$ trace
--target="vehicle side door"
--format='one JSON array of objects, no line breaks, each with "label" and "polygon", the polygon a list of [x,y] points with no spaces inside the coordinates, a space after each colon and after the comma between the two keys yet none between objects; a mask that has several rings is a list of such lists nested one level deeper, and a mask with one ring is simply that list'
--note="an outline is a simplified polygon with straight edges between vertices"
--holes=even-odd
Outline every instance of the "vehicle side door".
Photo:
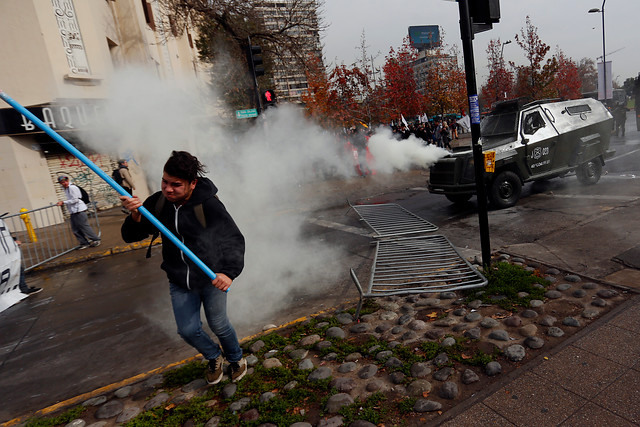
[{"label": "vehicle side door", "polygon": [[553,167],[553,160],[558,141],[558,132],[548,118],[540,106],[539,106],[521,112],[521,117],[519,134],[525,149],[527,167],[532,177],[549,172]]}]

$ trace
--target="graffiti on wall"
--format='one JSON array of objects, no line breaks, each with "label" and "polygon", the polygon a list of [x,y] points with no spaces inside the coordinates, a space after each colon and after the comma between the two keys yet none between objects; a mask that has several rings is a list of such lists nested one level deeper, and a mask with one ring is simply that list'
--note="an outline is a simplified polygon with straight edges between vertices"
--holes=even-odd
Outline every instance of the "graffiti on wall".
[{"label": "graffiti on wall", "polygon": [[[95,202],[98,210],[108,209],[120,205],[119,194],[99,176],[76,157],[70,154],[54,154],[47,157],[48,166],[53,183],[57,183],[57,177],[61,175],[65,175],[69,177],[71,181],[85,189],[89,195],[92,202]],[[112,171],[118,167],[117,159],[114,159],[107,155],[103,154],[92,154],[86,156],[96,165],[108,175],[111,176]],[[56,184],[56,194],[60,200],[64,199],[64,193],[62,187]]]}]

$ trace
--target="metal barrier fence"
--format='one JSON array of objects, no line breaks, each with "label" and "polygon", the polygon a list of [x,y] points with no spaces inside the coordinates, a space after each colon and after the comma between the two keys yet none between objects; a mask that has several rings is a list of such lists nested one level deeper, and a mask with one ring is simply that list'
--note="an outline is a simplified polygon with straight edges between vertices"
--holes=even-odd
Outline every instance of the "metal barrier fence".
[{"label": "metal barrier fence", "polygon": [[[62,207],[53,204],[46,207],[30,210],[23,210],[19,213],[4,216],[3,219],[8,226],[12,235],[21,242],[21,249],[24,269],[28,271],[49,261],[64,255],[76,249],[80,246],[71,229],[68,212]],[[95,202],[90,202],[87,212],[89,223],[100,237],[101,233],[97,211],[95,207]]]}]

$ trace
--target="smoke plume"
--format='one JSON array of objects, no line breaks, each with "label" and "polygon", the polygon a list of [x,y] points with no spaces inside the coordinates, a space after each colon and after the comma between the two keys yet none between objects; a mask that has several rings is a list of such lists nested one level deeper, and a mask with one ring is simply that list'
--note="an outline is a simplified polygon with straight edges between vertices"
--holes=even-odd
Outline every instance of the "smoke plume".
[{"label": "smoke plume", "polygon": [[[144,171],[150,192],[159,191],[162,167],[172,150],[186,150],[197,156],[207,167],[209,176],[219,189],[219,196],[245,236],[247,246],[244,271],[234,282],[229,293],[229,314],[236,327],[272,323],[270,316],[286,307],[292,294],[298,291],[311,294],[323,291],[318,283],[330,283],[346,274],[339,261],[343,256],[340,249],[315,240],[303,239],[300,230],[306,219],[308,185],[327,176],[344,177],[354,175],[354,161],[344,149],[344,139],[331,134],[307,120],[298,108],[284,105],[263,114],[247,132],[234,131],[216,119],[218,101],[210,90],[192,82],[160,81],[142,70],[130,69],[118,73],[115,77],[99,124],[83,140],[100,152],[110,153],[116,157],[129,152]],[[416,165],[424,167],[446,153],[443,149],[422,146],[417,140],[395,141],[387,129],[379,129],[370,142],[371,151],[376,158],[374,167],[383,173]],[[176,330],[172,319],[153,319],[165,323],[169,331]],[[157,298],[165,298],[168,305],[168,296],[159,292]]]}]

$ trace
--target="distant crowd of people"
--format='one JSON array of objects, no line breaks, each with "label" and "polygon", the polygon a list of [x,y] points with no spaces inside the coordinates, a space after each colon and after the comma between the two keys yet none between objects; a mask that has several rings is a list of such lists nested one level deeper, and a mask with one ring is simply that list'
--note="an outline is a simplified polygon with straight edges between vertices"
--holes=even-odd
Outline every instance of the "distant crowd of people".
[{"label": "distant crowd of people", "polygon": [[432,122],[399,124],[399,126],[392,126],[392,131],[395,137],[400,140],[406,139],[412,135],[419,139],[423,140],[425,145],[434,145],[451,150],[452,148],[450,144],[452,140],[459,138],[459,125],[455,119],[436,120]]}]

